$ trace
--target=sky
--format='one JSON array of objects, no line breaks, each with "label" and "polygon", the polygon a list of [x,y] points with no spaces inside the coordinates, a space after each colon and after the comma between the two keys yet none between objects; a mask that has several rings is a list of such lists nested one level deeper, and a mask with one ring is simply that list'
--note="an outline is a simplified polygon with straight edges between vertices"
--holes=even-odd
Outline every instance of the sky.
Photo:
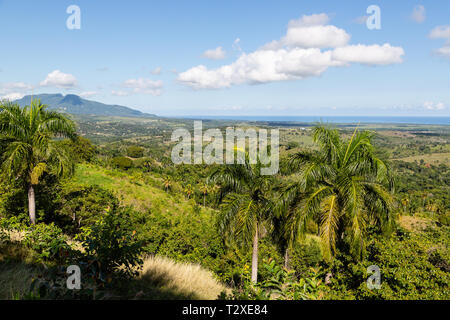
[{"label": "sky", "polygon": [[[305,115],[326,116],[340,115],[385,116],[450,116],[450,2],[446,1],[319,0],[315,1],[266,1],[262,0],[228,1],[178,1],[28,0],[0,0],[0,98],[13,100],[29,94],[50,93],[75,94],[91,100],[128,106],[146,112],[164,116],[212,116],[216,115],[299,116]],[[379,16],[368,8],[374,5],[379,8]]]}]

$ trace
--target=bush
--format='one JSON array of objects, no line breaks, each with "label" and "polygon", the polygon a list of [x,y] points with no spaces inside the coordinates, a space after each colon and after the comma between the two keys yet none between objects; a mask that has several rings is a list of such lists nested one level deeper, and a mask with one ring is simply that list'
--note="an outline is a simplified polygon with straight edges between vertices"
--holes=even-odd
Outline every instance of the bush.
[{"label": "bush", "polygon": [[144,155],[144,149],[140,147],[136,146],[130,146],[127,150],[127,154],[129,157],[136,158],[142,158]]},{"label": "bush", "polygon": [[72,184],[66,184],[63,188],[57,201],[57,214],[58,226],[59,224],[65,233],[72,235],[79,233],[81,228],[93,225],[99,218],[106,208],[118,205],[119,201],[110,191],[104,189],[99,186],[87,186]]},{"label": "bush", "polygon": [[43,261],[49,261],[54,260],[58,262],[63,262],[67,260],[71,251],[71,247],[67,242],[67,237],[63,234],[62,230],[53,224],[48,225],[46,224],[38,224],[29,228],[24,237],[24,243],[30,248],[38,254],[38,258]]},{"label": "bush", "polygon": [[126,157],[116,157],[112,159],[112,165],[118,168],[123,170],[127,170],[133,167],[133,161],[130,159]]},{"label": "bush", "polygon": [[131,210],[115,206],[110,209],[107,209],[104,215],[92,226],[82,228],[82,233],[75,238],[80,240],[85,251],[84,255],[89,265],[95,266],[99,274],[99,279],[108,281],[112,280],[114,276],[122,276],[129,277],[138,274],[136,266],[142,264],[140,256],[142,250],[142,246],[141,242],[137,240],[136,233],[131,226],[129,214]]},{"label": "bush", "polygon": [[[437,231],[433,230],[426,231],[422,234],[418,235],[399,230],[396,236],[390,239],[375,237],[370,241],[367,247],[368,259],[355,264],[350,257],[341,255],[335,261],[330,271],[333,276],[328,298],[333,299],[351,298],[355,299],[400,300],[409,299],[420,300],[424,299],[429,300],[441,299],[448,300],[450,296],[448,285],[450,278],[449,273],[442,270],[449,267],[442,256],[445,256],[445,250],[441,252],[440,246],[435,246],[436,242],[448,243],[448,230]],[[381,290],[368,290],[366,283],[368,277],[367,266],[376,265],[381,269]]]}]

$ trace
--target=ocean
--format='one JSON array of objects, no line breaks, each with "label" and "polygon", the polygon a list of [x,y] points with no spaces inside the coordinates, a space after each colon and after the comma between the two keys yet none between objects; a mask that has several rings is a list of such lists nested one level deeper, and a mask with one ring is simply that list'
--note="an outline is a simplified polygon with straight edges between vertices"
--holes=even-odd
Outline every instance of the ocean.
[{"label": "ocean", "polygon": [[406,117],[394,116],[388,117],[390,116],[241,116],[238,115],[234,116],[186,116],[182,118],[205,120],[231,120],[254,121],[288,122],[294,122],[311,123],[318,122],[341,123],[368,123],[372,124],[376,123],[383,124],[389,123],[390,124],[412,124],[435,125],[450,125],[450,117],[446,116],[440,117],[416,117],[412,116]]}]

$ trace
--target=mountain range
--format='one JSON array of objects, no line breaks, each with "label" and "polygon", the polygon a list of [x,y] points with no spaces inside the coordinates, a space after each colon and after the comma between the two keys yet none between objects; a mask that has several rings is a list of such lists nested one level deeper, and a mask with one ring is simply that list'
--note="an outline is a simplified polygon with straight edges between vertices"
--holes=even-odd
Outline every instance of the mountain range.
[{"label": "mountain range", "polygon": [[123,106],[117,105],[110,105],[94,101],[84,99],[77,95],[71,94],[66,95],[58,94],[38,94],[40,95],[26,96],[21,99],[13,101],[23,107],[30,104],[32,98],[35,99],[40,99],[42,104],[48,105],[49,109],[56,110],[75,115],[113,116],[124,117],[156,117],[155,115],[149,114]]}]

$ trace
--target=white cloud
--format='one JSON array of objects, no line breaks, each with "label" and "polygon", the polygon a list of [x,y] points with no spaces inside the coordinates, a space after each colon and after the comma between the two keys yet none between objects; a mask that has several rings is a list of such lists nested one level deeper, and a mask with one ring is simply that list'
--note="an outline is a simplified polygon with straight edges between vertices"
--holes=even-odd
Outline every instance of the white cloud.
[{"label": "white cloud", "polygon": [[423,107],[425,110],[434,111],[438,111],[445,110],[446,108],[445,104],[441,102],[436,103],[429,101],[425,102],[424,101]]},{"label": "white cloud", "polygon": [[94,96],[98,94],[97,93],[96,91],[87,91],[85,92],[81,92],[79,95],[84,98],[89,98]]},{"label": "white cloud", "polygon": [[415,6],[411,15],[411,19],[416,22],[419,23],[421,23],[425,21],[426,17],[426,11],[424,6],[422,5],[419,5]]},{"label": "white cloud", "polygon": [[223,49],[223,48],[219,46],[215,49],[208,50],[204,52],[202,56],[205,58],[211,59],[214,60],[220,60],[225,58],[226,57],[226,53]]},{"label": "white cloud", "polygon": [[112,95],[117,96],[129,96],[130,94],[131,93],[123,91],[117,90],[119,91],[113,90],[111,92]]},{"label": "white cloud", "polygon": [[162,92],[163,82],[159,80],[155,81],[148,79],[142,78],[138,78],[140,79],[130,79],[128,80],[123,83],[123,87],[132,89],[134,94],[135,93],[148,94],[152,95],[157,96],[161,95]]},{"label": "white cloud", "polygon": [[449,46],[445,46],[436,50],[435,52],[439,55],[446,58],[450,58],[450,44]]},{"label": "white cloud", "polygon": [[55,87],[66,88],[73,87],[77,85],[77,80],[73,75],[69,74],[62,73],[61,71],[57,70],[55,70],[47,75],[46,79],[39,84],[42,86],[51,86]]},{"label": "white cloud", "polygon": [[300,18],[289,21],[288,28],[304,27],[311,26],[323,25],[328,24],[329,20],[329,18],[327,14],[323,13],[320,14],[304,15]]},{"label": "white cloud", "polygon": [[21,98],[26,95],[27,92],[34,89],[34,86],[23,82],[8,82],[10,83],[6,83],[0,84],[0,100],[6,100],[13,101]]},{"label": "white cloud", "polygon": [[203,65],[199,65],[179,74],[177,80],[186,85],[196,89],[217,89],[245,83],[252,84],[301,79],[320,75],[330,67],[346,66],[352,63],[359,63],[369,65],[384,65],[402,62],[404,51],[401,47],[394,47],[389,44],[379,45],[347,45],[351,37],[343,30],[331,25],[325,25],[328,21],[328,16],[324,14],[305,16],[297,20],[290,21],[286,35],[280,40],[274,41],[251,53],[244,53],[233,63],[211,70]]},{"label": "white cloud", "polygon": [[162,68],[160,67],[159,67],[155,68],[155,69],[151,71],[151,74],[156,75],[160,75],[162,71]]},{"label": "white cloud", "polygon": [[34,86],[23,82],[9,82],[11,83],[6,83],[2,85],[1,84],[0,92],[8,92],[17,90],[21,91],[24,90],[31,90],[35,87]]},{"label": "white cloud", "polygon": [[303,16],[299,19],[290,21],[288,27],[286,35],[280,40],[272,42],[262,47],[266,49],[277,49],[283,47],[316,48],[334,48],[346,45],[350,39],[350,35],[344,30],[331,25],[326,25],[329,20],[328,16],[325,14],[316,14],[309,16]]},{"label": "white cloud", "polygon": [[0,101],[4,100],[13,101],[23,98],[25,95],[25,94],[15,92],[17,93],[11,93],[1,96],[0,97]]},{"label": "white cloud", "polygon": [[402,63],[402,56],[405,54],[403,49],[400,47],[394,47],[387,43],[381,46],[379,45],[372,45],[368,46],[359,44],[360,45],[354,45],[338,48],[335,49],[332,53],[333,59],[339,61],[347,63],[359,63],[367,65],[386,65],[398,63]]},{"label": "white cloud", "polygon": [[449,58],[450,60],[450,28],[449,24],[444,26],[438,26],[433,29],[430,33],[429,37],[433,39],[444,39],[446,40],[446,44],[442,47],[436,50],[435,51],[436,54],[445,58]]},{"label": "white cloud", "polygon": [[430,33],[430,38],[435,39],[445,39],[449,40],[450,38],[450,26],[448,25],[444,25],[446,26],[438,26],[433,29]]}]

